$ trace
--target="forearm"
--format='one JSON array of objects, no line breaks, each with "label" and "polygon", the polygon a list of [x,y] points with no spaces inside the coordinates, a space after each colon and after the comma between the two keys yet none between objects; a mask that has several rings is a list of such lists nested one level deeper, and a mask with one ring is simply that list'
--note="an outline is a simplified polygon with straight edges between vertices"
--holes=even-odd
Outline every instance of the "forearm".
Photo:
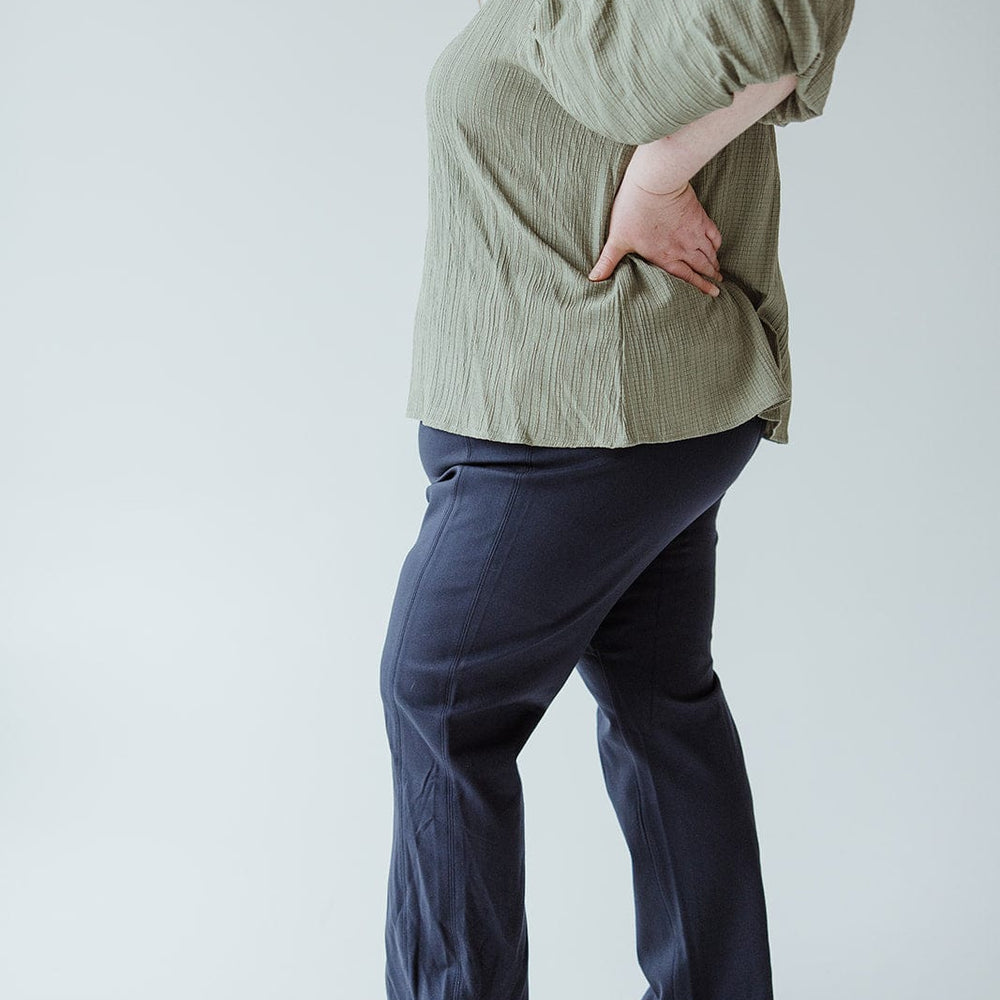
[{"label": "forearm", "polygon": [[628,167],[631,180],[650,192],[657,193],[671,191],[681,187],[727,144],[774,107],[796,88],[797,74],[790,73],[771,83],[751,84],[735,94],[731,105],[716,110],[655,141],[637,147]]}]

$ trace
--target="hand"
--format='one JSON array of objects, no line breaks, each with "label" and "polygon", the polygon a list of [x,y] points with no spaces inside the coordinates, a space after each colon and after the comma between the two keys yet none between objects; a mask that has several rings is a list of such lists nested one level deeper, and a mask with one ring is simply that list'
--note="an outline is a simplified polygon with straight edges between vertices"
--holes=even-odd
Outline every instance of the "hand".
[{"label": "hand", "polygon": [[720,289],[710,280],[723,281],[716,254],[721,242],[721,233],[705,212],[689,182],[674,191],[655,193],[646,190],[630,179],[627,172],[611,206],[608,238],[589,277],[593,280],[603,280],[612,274],[618,262],[629,252],[634,252],[668,273],[687,281],[706,294],[717,296]]}]

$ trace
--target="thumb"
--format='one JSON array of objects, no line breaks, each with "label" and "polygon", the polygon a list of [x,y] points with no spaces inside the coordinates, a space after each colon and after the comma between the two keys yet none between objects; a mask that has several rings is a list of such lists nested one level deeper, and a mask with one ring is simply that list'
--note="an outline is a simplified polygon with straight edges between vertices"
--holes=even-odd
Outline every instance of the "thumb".
[{"label": "thumb", "polygon": [[622,259],[626,251],[612,243],[608,242],[604,246],[596,263],[587,277],[592,280],[602,280],[610,276],[618,262]]}]

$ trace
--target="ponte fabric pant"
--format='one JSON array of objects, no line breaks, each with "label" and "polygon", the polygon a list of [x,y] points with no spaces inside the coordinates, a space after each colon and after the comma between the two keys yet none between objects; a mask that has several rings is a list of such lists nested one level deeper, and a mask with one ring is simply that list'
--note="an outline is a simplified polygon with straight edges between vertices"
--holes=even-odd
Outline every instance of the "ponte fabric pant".
[{"label": "ponte fabric pant", "polygon": [[528,939],[525,909],[524,805],[517,756],[571,672],[577,669],[596,702],[596,735],[604,780],[631,856],[638,960],[649,984],[642,1000],[773,1000],[764,893],[752,799],[740,739],[714,666],[711,645],[715,592],[716,520],[722,497],[758,448],[765,423],[757,416],[731,429],[693,438],[615,448],[564,448],[497,442],[417,424],[419,456],[429,481],[422,523],[400,571],[381,658],[380,688],[392,765],[394,823],[387,889],[385,980],[388,1000],[525,1000],[528,995]]}]

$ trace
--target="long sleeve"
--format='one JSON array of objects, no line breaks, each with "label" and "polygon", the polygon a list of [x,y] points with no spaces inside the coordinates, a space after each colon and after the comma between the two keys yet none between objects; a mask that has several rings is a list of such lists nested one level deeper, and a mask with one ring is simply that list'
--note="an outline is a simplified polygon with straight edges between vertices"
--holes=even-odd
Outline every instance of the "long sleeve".
[{"label": "long sleeve", "polygon": [[750,84],[772,82],[792,71],[800,76],[796,89],[760,120],[779,126],[821,115],[832,83],[835,64],[853,15],[854,0],[550,0],[535,0],[530,61],[543,86],[567,113],[589,129],[613,141],[639,145],[659,138],[716,109],[730,105],[735,94]]}]

